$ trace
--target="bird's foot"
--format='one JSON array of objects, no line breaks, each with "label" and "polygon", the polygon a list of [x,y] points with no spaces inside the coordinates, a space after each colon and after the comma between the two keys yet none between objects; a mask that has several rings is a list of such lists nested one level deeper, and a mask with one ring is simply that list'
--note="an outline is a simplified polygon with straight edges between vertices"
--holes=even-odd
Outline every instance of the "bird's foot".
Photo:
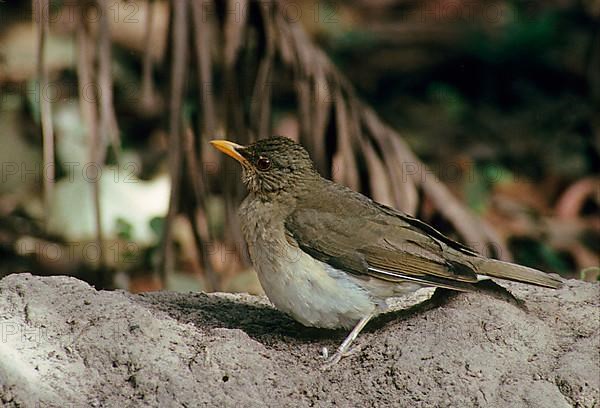
[{"label": "bird's foot", "polygon": [[[349,350],[352,343],[356,338],[360,332],[369,321],[375,314],[375,312],[371,312],[360,320],[349,334],[342,343],[334,355],[330,357],[322,368],[325,370],[330,368],[338,362],[344,357],[354,352]],[[322,354],[326,359],[328,354],[326,347],[322,350]]]},{"label": "bird's foot", "polygon": [[324,346],[321,352],[321,355],[326,361],[321,368],[323,370],[327,370],[329,369],[339,362],[342,358],[347,357],[353,354],[361,349],[360,345],[347,350],[338,349],[333,355],[329,356],[328,349]]},{"label": "bird's foot", "polygon": [[339,353],[336,352],[336,353],[329,358],[327,360],[321,367],[321,370],[325,371],[330,369],[331,368],[340,361],[343,356]]}]

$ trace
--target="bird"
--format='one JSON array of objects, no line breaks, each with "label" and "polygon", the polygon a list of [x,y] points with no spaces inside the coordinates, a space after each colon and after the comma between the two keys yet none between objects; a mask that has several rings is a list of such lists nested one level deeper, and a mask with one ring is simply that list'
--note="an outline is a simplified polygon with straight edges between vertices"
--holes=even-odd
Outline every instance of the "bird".
[{"label": "bird", "polygon": [[385,311],[388,299],[409,294],[423,287],[443,288],[465,292],[476,290],[476,283],[483,279],[497,278],[550,288],[558,288],[561,284],[560,278],[532,268],[485,257],[466,246],[447,237],[431,226],[413,216],[374,201],[361,193],[322,177],[316,169],[306,149],[291,139],[281,136],[272,136],[244,146],[225,140],[211,140],[212,146],[238,161],[242,168],[242,180],[249,191],[238,210],[241,228],[252,263],[265,293],[274,306],[305,326],[321,328],[351,330],[334,354],[327,357],[326,367],[331,367],[347,354],[352,343],[372,318]]}]

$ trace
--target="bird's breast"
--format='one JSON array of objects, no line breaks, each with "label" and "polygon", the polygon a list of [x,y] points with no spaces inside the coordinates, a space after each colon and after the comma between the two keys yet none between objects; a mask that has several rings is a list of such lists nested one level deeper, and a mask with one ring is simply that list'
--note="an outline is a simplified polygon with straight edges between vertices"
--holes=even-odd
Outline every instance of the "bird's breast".
[{"label": "bird's breast", "polygon": [[352,327],[364,316],[374,310],[375,304],[366,290],[355,282],[349,275],[315,259],[300,249],[285,233],[283,217],[279,222],[268,209],[268,205],[259,211],[254,208],[257,204],[244,202],[240,210],[242,228],[253,264],[263,288],[269,299],[277,308],[291,316],[304,325],[325,328]]}]

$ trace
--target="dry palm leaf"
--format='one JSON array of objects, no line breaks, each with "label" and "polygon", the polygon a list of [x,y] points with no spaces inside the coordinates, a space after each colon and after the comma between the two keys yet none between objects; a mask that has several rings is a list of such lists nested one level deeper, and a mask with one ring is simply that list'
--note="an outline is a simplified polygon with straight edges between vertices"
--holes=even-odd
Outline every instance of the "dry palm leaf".
[{"label": "dry palm leaf", "polygon": [[[280,2],[237,0],[218,2],[211,0],[171,0],[171,84],[168,96],[170,141],[168,158],[172,184],[169,210],[164,231],[160,269],[164,271],[173,265],[170,228],[175,215],[183,210],[180,205],[183,183],[191,183],[196,207],[204,211],[206,196],[211,193],[223,193],[228,221],[224,240],[239,249],[241,259],[246,259],[236,217],[236,209],[244,193],[233,163],[223,162],[215,180],[204,172],[209,167],[202,152],[208,138],[214,137],[220,123],[241,143],[270,135],[275,92],[272,86],[275,78],[291,79],[297,100],[296,110],[300,131],[300,140],[308,149],[322,174],[335,179],[355,189],[370,193],[374,198],[413,214],[419,209],[419,189],[432,201],[439,212],[448,219],[462,238],[487,253],[492,246],[504,248],[503,243],[494,232],[468,211],[413,153],[398,132],[386,125],[357,95],[353,87],[337,69],[323,52],[311,42],[300,24],[286,19]],[[102,150],[110,142],[118,149],[118,129],[112,99],[112,78],[110,74],[110,49],[108,23],[101,21],[98,33],[99,45],[99,71],[97,75],[103,95],[100,106],[83,106],[88,124],[98,121],[100,129],[96,149]],[[190,47],[194,47],[195,78],[198,83],[198,130],[187,134],[181,130],[184,124],[183,109]],[[94,80],[89,56],[82,55],[78,70],[82,80]],[[211,238],[195,221],[192,213],[188,214],[195,229],[197,245]],[[149,82],[152,66],[147,57],[144,66],[145,81]],[[86,32],[80,31],[80,44],[84,44]],[[40,73],[44,73],[44,60],[40,59]],[[98,0],[101,7],[106,8],[106,0]],[[213,279],[214,288],[218,289],[218,279]],[[507,259],[508,251],[502,250],[501,255]],[[190,32],[194,37],[192,42],[188,38]],[[98,109],[100,118],[94,119]],[[219,69],[223,75],[214,75]]]}]

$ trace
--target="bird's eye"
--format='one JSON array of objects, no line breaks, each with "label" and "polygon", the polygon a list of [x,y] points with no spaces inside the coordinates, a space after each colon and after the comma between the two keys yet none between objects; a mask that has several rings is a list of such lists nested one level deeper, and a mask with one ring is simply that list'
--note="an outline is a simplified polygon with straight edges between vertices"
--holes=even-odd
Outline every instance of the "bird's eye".
[{"label": "bird's eye", "polygon": [[270,169],[272,164],[270,159],[269,158],[264,156],[260,156],[257,161],[256,166],[258,170],[262,171],[266,171]]}]

